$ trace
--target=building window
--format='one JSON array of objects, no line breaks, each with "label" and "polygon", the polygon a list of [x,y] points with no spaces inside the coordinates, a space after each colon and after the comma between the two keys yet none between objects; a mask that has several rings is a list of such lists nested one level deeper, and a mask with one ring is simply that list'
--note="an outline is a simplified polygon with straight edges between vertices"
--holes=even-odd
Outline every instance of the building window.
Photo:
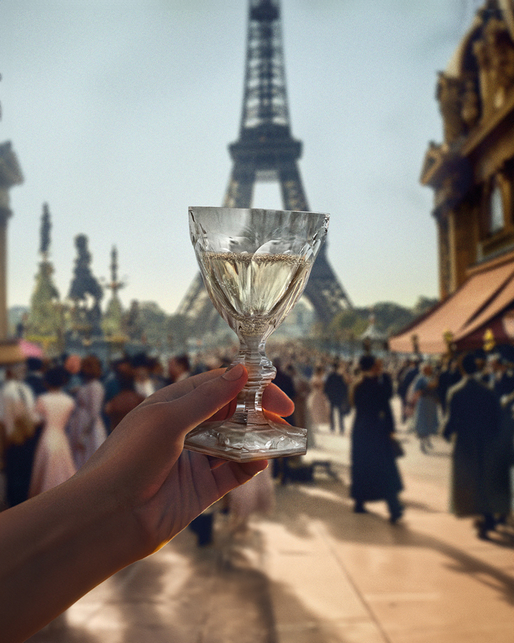
[{"label": "building window", "polygon": [[490,195],[490,222],[489,231],[491,235],[503,230],[505,225],[504,208],[502,190],[496,181]]}]

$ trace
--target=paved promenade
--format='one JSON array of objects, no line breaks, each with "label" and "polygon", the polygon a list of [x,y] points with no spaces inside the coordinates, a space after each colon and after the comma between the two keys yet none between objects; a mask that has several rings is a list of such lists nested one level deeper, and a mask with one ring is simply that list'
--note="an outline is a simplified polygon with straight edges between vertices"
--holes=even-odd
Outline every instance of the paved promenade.
[{"label": "paved promenade", "polygon": [[514,529],[507,527],[490,541],[477,540],[470,520],[459,520],[447,513],[448,445],[437,438],[433,455],[423,457],[413,434],[403,434],[407,455],[400,461],[406,487],[403,497],[407,508],[404,519],[395,527],[389,524],[384,503],[369,504],[369,514],[354,514],[348,494],[348,437],[324,432],[317,435],[317,447],[309,451],[311,459],[330,459],[339,479],[335,480],[319,471],[314,484],[292,484],[276,487],[277,508],[269,518],[253,518],[249,532],[231,537],[223,514],[216,514],[215,544],[199,550],[193,533],[187,530],[158,553],[117,574],[75,604],[59,622],[29,640],[34,643],[432,643],[514,643]]}]

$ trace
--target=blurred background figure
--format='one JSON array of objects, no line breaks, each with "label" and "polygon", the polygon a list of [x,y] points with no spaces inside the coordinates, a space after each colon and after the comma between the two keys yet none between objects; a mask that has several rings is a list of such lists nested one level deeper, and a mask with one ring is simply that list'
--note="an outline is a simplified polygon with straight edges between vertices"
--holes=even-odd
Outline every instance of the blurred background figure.
[{"label": "blurred background figure", "polygon": [[[452,458],[451,499],[451,509],[458,517],[479,516],[475,523],[478,538],[485,539],[498,523],[498,519],[509,514],[511,506],[510,468],[513,461],[512,422],[504,425],[501,406],[496,394],[477,377],[479,367],[473,354],[466,354],[461,362],[462,380],[448,392],[447,411],[442,428],[442,436],[449,441],[454,441]],[[509,435],[504,434],[504,427]]]},{"label": "blurred background figure", "polygon": [[82,358],[76,354],[71,354],[64,357],[64,367],[68,374],[68,381],[64,390],[71,395],[75,396],[79,388],[83,382],[80,374]]},{"label": "blurred background figure", "polygon": [[44,379],[47,391],[37,398],[35,410],[43,420],[43,429],[36,449],[30,485],[29,496],[33,497],[58,485],[74,475],[76,469],[66,432],[66,426],[75,407],[75,402],[73,398],[62,390],[67,381],[67,373],[63,366],[49,368],[45,375]]},{"label": "blurred background figure", "polygon": [[119,423],[126,415],[143,401],[146,398],[135,390],[134,381],[134,371],[128,360],[115,365],[115,376],[118,383],[119,392],[110,399],[104,406],[104,412],[108,419],[110,431],[114,430]]},{"label": "blurred background figure", "polygon": [[331,371],[327,377],[324,384],[324,392],[330,404],[330,428],[331,432],[336,432],[336,418],[337,420],[337,425],[341,434],[344,433],[345,428],[344,423],[344,418],[349,409],[348,398],[348,385],[340,370],[340,364],[339,360],[335,360],[332,365]]},{"label": "blurred background figure", "polygon": [[314,372],[309,382],[311,390],[307,399],[307,405],[309,416],[309,420],[314,431],[319,430],[320,426],[328,424],[330,419],[330,407],[329,402],[324,392],[325,376],[325,369],[321,364],[315,367]]},{"label": "blurred background figure", "polygon": [[134,387],[137,392],[146,398],[155,392],[156,388],[153,380],[151,376],[151,368],[152,366],[151,361],[145,353],[139,353],[134,355],[131,361],[131,365],[133,369],[134,377]]},{"label": "blurred background figure", "polygon": [[[310,391],[310,387],[308,381],[299,368],[298,368],[293,364],[288,364],[286,371],[287,374],[292,380],[294,391],[294,402],[295,404],[294,419],[295,426],[303,428],[308,428],[307,406],[307,398]],[[309,441],[307,446],[314,446]]]},{"label": "blurred background figure", "polygon": [[47,391],[44,381],[44,364],[42,359],[37,357],[29,357],[26,361],[27,370],[26,371],[25,382],[31,389],[35,397]]},{"label": "blurred background figure", "polygon": [[[282,361],[279,357],[273,358],[273,364],[276,369],[276,374],[273,383],[277,386],[294,402],[296,398],[296,392],[293,378],[287,371],[287,370],[283,368]],[[284,419],[291,424],[296,425],[297,423],[295,411],[293,414],[285,418]]]},{"label": "blurred background figure", "polygon": [[396,523],[403,514],[403,509],[398,496],[403,487],[393,450],[391,436],[394,432],[394,422],[390,403],[388,387],[381,383],[377,374],[374,356],[365,355],[359,360],[360,376],[355,382],[350,398],[355,410],[351,441],[351,497],[355,500],[354,510],[357,514],[366,512],[365,503],[369,501],[385,500],[389,510],[391,523]]},{"label": "blurred background figure", "polygon": [[175,383],[185,379],[191,375],[191,367],[189,358],[187,354],[181,354],[170,358],[168,362],[168,373],[169,383]]},{"label": "blurred background figure", "polygon": [[411,385],[412,397],[412,403],[414,410],[413,425],[413,429],[419,439],[421,451],[426,454],[432,447],[431,436],[437,434],[440,421],[438,411],[439,407],[438,388],[438,378],[431,363],[426,363],[422,364],[420,372]]},{"label": "blurred background figure", "polygon": [[8,506],[14,506],[24,501],[28,498],[31,475],[35,451],[41,430],[40,419],[35,409],[35,397],[32,390],[24,381],[26,374],[25,356],[17,344],[5,343],[0,346],[0,366],[5,367],[5,381],[0,393],[0,412],[3,428],[4,468],[6,480],[6,499]]},{"label": "blurred background figure", "polygon": [[100,380],[102,376],[102,365],[97,355],[88,355],[82,359],[80,372],[82,381],[76,395],[76,407],[69,421],[68,430],[70,442],[76,468],[79,469],[99,447],[107,437],[106,429],[102,417],[102,412],[104,400],[104,387]]},{"label": "blurred background figure", "polygon": [[167,379],[164,374],[164,368],[162,363],[159,357],[149,357],[149,369],[150,377],[152,381],[154,386],[154,390],[158,390],[162,388],[167,385]]},{"label": "blurred background figure", "polygon": [[413,409],[409,402],[408,398],[410,389],[412,383],[419,373],[419,358],[414,358],[410,360],[409,358],[398,374],[398,379],[397,392],[400,398],[402,406],[402,423],[404,423],[413,415]]},{"label": "blurred background figure", "polygon": [[442,415],[444,415],[446,411],[446,405],[448,390],[461,380],[461,373],[459,368],[458,361],[454,356],[447,356],[443,358],[438,377],[437,393]]}]

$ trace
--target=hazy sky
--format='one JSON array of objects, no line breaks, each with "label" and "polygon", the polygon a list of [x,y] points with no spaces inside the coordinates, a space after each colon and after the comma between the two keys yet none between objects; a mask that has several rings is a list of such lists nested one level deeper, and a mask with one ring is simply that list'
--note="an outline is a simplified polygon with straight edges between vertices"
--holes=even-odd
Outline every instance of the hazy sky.
[{"label": "hazy sky", "polygon": [[[52,218],[51,259],[55,268],[54,280],[63,299],[68,293],[76,254],[73,237],[82,233],[88,236],[94,276],[108,279],[111,247],[118,247],[119,271],[127,284],[119,294],[125,307],[134,299],[157,302],[167,313],[174,313],[197,271],[187,225],[187,205],[222,205],[232,165],[227,146],[238,138],[242,101],[248,9],[248,0],[1,0],[0,5],[0,97],[3,115],[0,124],[0,142],[11,140],[26,181],[10,191],[13,214],[8,231],[8,306],[29,304],[39,263],[39,233],[43,203],[48,202]],[[437,72],[444,68],[471,21],[478,2],[467,0],[281,0],[288,98],[293,136],[304,143],[300,169],[310,209],[331,213],[327,252],[329,261],[355,306],[390,300],[411,307],[420,295],[437,296],[436,226],[432,216],[433,192],[418,182],[428,141],[442,139],[442,125],[435,96]],[[253,206],[281,208],[277,185],[257,184]]]}]

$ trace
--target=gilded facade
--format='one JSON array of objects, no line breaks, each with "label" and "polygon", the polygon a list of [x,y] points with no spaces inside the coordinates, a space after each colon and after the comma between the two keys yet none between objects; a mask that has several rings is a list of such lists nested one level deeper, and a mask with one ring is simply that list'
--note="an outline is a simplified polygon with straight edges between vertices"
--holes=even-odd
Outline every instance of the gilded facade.
[{"label": "gilded facade", "polygon": [[430,143],[425,157],[421,178],[422,183],[433,188],[435,193],[433,213],[437,223],[439,259],[440,296],[443,300],[456,291],[473,272],[504,261],[514,261],[514,0],[489,0],[478,12],[470,29],[462,41],[446,70],[438,75],[436,91],[443,123],[443,143]]}]

